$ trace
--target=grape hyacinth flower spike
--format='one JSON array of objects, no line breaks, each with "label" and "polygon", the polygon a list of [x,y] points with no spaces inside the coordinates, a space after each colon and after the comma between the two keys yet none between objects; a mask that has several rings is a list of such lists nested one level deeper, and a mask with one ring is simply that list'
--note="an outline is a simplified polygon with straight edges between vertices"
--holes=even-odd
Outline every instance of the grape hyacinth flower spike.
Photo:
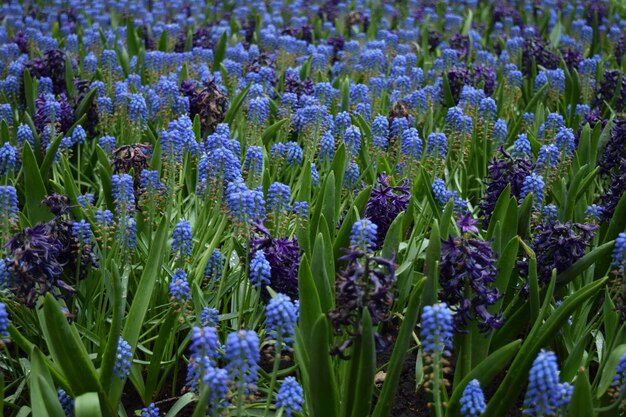
[{"label": "grape hyacinth flower spike", "polygon": [[559,383],[559,370],[556,356],[553,352],[541,350],[534,362],[530,371],[528,388],[524,400],[524,414],[536,416],[554,416],[570,402],[573,388],[569,383]]}]

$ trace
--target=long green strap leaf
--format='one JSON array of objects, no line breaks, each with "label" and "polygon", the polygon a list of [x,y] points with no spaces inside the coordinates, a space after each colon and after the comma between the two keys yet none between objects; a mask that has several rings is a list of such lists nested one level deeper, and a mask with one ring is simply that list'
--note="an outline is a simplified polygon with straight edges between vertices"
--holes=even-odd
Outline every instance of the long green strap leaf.
[{"label": "long green strap leaf", "polygon": [[[124,328],[122,332],[122,337],[131,347],[131,352],[135,351],[145,316],[148,310],[156,282],[160,273],[167,242],[168,222],[167,216],[164,216],[159,226],[152,244],[145,267],[127,317]],[[118,380],[114,380],[109,393],[112,403],[118,403],[124,385],[124,381]]]},{"label": "long green strap leaf", "polygon": [[507,410],[513,405],[523,387],[523,382],[527,377],[533,361],[540,350],[556,333],[563,324],[580,305],[595,295],[606,282],[607,277],[589,284],[582,288],[564,301],[559,308],[550,315],[536,333],[525,340],[500,386],[489,402],[484,417],[499,417],[505,415]]},{"label": "long green strap leaf", "polygon": [[35,224],[39,222],[43,222],[51,219],[52,215],[49,209],[41,203],[47,193],[46,188],[41,175],[33,152],[28,142],[25,142],[23,150],[23,163],[26,206],[31,224]]},{"label": "long green strap leaf", "polygon": [[75,417],[102,417],[101,409],[101,405],[97,394],[92,392],[78,396],[75,400],[75,411],[74,413]]},{"label": "long green strap leaf", "polygon": [[414,287],[411,293],[405,315],[397,337],[380,395],[374,410],[372,417],[389,417],[402,372],[402,368],[404,364],[404,360],[419,313],[419,305],[421,297],[421,293],[426,279],[422,278]]}]

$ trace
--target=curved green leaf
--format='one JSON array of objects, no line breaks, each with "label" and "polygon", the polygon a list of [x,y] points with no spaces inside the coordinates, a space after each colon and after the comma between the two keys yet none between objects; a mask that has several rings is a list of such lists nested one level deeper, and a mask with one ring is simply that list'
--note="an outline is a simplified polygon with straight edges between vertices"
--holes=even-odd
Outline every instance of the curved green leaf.
[{"label": "curved green leaf", "polygon": [[421,279],[414,287],[411,294],[405,315],[396,340],[380,395],[376,404],[372,417],[389,417],[393,403],[401,375],[405,357],[418,316],[420,299],[425,279]]}]

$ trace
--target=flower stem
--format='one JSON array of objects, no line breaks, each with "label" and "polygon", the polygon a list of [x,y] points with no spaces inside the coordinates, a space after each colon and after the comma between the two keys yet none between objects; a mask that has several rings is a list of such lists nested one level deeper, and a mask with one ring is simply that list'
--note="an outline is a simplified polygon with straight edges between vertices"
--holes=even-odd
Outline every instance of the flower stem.
[{"label": "flower stem", "polygon": [[264,417],[268,417],[268,413],[270,408],[275,384],[276,384],[276,376],[278,372],[280,364],[281,354],[283,345],[282,340],[282,335],[278,334],[277,341],[275,345],[275,351],[273,369],[271,376],[264,415]]}]

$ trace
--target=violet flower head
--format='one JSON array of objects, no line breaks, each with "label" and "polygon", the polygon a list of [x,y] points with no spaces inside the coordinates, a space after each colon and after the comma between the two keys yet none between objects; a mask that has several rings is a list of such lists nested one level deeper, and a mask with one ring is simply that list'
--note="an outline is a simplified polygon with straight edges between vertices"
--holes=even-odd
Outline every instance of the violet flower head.
[{"label": "violet flower head", "polygon": [[620,118],[618,117],[614,119],[610,137],[603,149],[602,153],[598,159],[597,165],[600,167],[600,173],[606,175],[618,167],[621,160],[626,157],[626,118]]},{"label": "violet flower head", "polygon": [[493,159],[488,168],[488,174],[486,179],[487,185],[483,198],[479,205],[481,212],[484,217],[483,226],[487,228],[498,198],[503,190],[510,184],[511,190],[511,195],[515,197],[519,203],[522,199],[522,191],[525,178],[531,173],[532,167],[532,163],[527,159],[513,158],[507,153],[502,151],[504,157],[497,159]]},{"label": "violet flower head", "polygon": [[472,218],[472,214],[468,211],[466,214],[462,215],[456,223],[459,228],[463,234],[468,233],[478,233],[479,231],[475,225],[479,222]]},{"label": "violet flower head", "polygon": [[78,237],[73,234],[73,222],[58,217],[46,223],[40,223],[30,228],[26,228],[14,235],[5,247],[8,253],[8,257],[5,261],[9,273],[12,278],[8,289],[18,301],[29,306],[34,306],[38,297],[49,292],[56,297],[67,296],[74,294],[75,290],[68,282],[75,282],[77,269],[80,265],[80,272],[79,279],[84,279],[92,266],[96,266],[91,244],[81,243]]},{"label": "violet flower head", "polygon": [[495,304],[502,296],[494,284],[496,279],[496,260],[493,251],[488,242],[479,239],[449,236],[448,240],[443,240],[441,251],[439,280],[441,287],[439,298],[448,304],[455,313],[454,319],[456,328],[460,329],[471,320],[477,320],[481,330],[487,330],[502,327],[502,317],[489,313],[488,307]]},{"label": "violet flower head", "polygon": [[[337,272],[336,281],[336,308],[328,312],[328,317],[333,327],[335,334],[340,335],[345,334],[349,336],[347,340],[341,344],[332,348],[331,353],[339,355],[343,359],[347,359],[350,355],[345,351],[353,344],[353,338],[361,333],[361,321],[364,309],[368,309],[374,326],[389,321],[391,317],[391,309],[394,299],[394,290],[396,279],[394,261],[372,255],[357,249],[346,249],[346,255],[340,258],[339,262],[348,262],[345,266]],[[384,332],[375,334],[376,347],[380,352],[388,342],[388,335]]]},{"label": "violet flower head", "polygon": [[398,215],[406,210],[409,204],[411,196],[409,188],[408,180],[404,180],[399,186],[390,186],[391,178],[382,172],[378,177],[377,184],[373,186],[369,199],[365,207],[364,216],[369,219],[378,226],[377,235],[375,243],[375,250],[381,247],[388,230],[392,223]]},{"label": "violet flower head", "polygon": [[[535,253],[537,258],[538,278],[540,283],[545,284],[549,283],[552,274],[552,270],[556,268],[557,273],[561,273],[585,255],[586,249],[590,244],[597,226],[593,224],[568,223],[562,223],[558,221],[552,221],[545,224],[541,224],[536,227],[535,233],[531,247]],[[524,260],[517,263],[522,276],[527,276],[528,261]]]},{"label": "violet flower head", "polygon": [[601,204],[603,208],[603,219],[609,221],[613,216],[620,200],[626,191],[626,158],[621,158],[618,165],[610,174],[610,182],[605,195],[601,196]]},{"label": "violet flower head", "polygon": [[[269,286],[276,292],[285,294],[293,300],[298,299],[298,272],[301,252],[299,247],[295,238],[290,239],[286,238],[276,238],[272,237],[267,229],[262,224],[256,224],[256,235],[251,238],[251,249],[250,259],[253,259],[255,255],[258,251],[263,251],[264,255],[270,266],[271,270],[270,282]],[[265,300],[269,299],[269,293],[263,288],[262,295]]]}]

